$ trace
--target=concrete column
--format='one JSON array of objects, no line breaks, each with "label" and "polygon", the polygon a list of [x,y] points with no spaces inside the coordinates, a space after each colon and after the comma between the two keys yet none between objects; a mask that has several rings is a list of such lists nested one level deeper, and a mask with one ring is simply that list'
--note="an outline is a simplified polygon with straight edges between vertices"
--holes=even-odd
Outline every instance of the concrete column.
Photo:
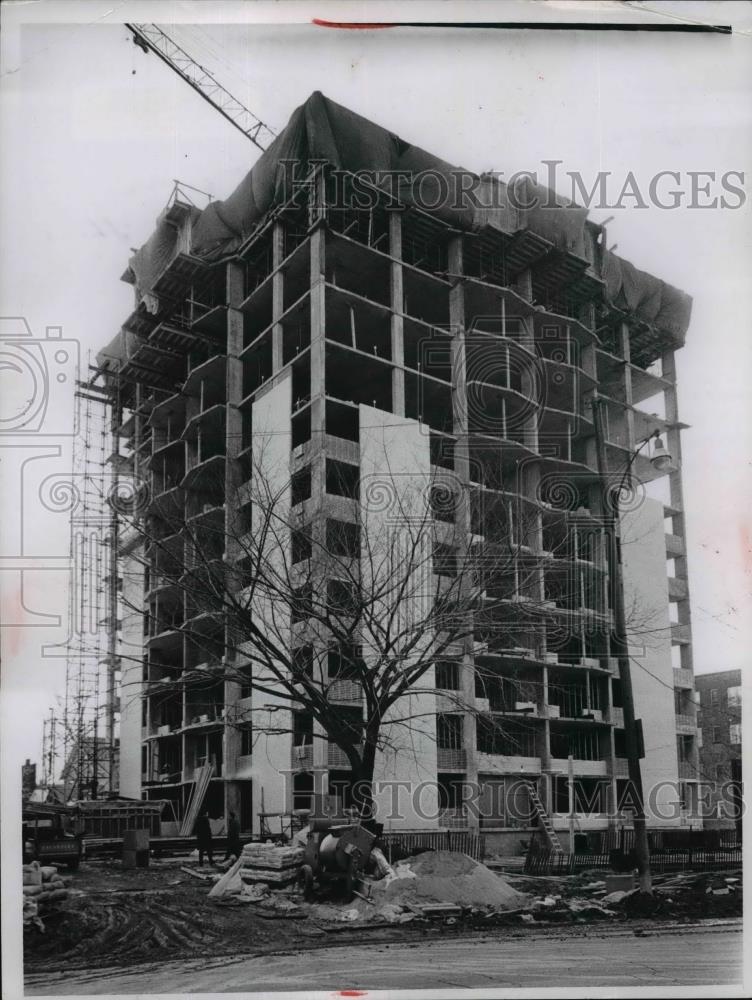
[{"label": "concrete column", "polygon": [[[448,246],[448,266],[453,282],[449,295],[451,345],[453,426],[456,439],[454,455],[454,472],[463,489],[456,514],[456,525],[460,564],[464,561],[471,529],[471,512],[468,490],[470,467],[465,351],[465,310],[463,276],[463,244],[461,236],[453,236]],[[460,689],[463,702],[468,705],[475,704],[475,680],[473,647],[472,638],[465,639],[460,674]],[[466,750],[466,780],[471,783],[478,782],[476,719],[472,711],[464,714],[464,735]],[[470,827],[477,828],[479,824],[478,815],[470,815]]]},{"label": "concrete column", "polygon": [[[243,397],[243,363],[239,356],[243,348],[244,332],[243,315],[238,308],[244,297],[244,280],[242,264],[232,261],[227,264],[226,289],[228,306],[227,311],[226,371],[225,380],[226,418],[225,441],[225,559],[227,563],[227,586],[234,589],[239,585],[231,567],[242,552],[239,542],[240,526],[237,499],[237,493],[242,477],[238,457],[242,448],[242,417],[239,405]],[[226,722],[223,733],[223,775],[234,774],[241,745],[240,734],[236,726]],[[229,710],[227,714],[230,723],[234,716],[232,708],[239,699],[241,688],[236,682],[227,680],[224,685],[224,703]],[[225,816],[231,809],[239,815],[239,790],[235,783],[225,781]],[[232,640],[228,637],[227,647],[232,648]]]},{"label": "concrete column", "polygon": [[514,284],[517,292],[528,301],[532,302],[533,298],[532,281],[532,271],[528,267],[519,274]]},{"label": "concrete column", "polygon": [[391,212],[389,216],[389,228],[390,254],[393,259],[391,265],[391,328],[392,372],[392,410],[396,415],[404,416],[405,412],[404,332],[404,292],[402,259],[402,216],[397,212]]},{"label": "concrete column", "polygon": [[[325,280],[326,270],[326,230],[323,224],[324,202],[323,174],[316,177],[317,188],[314,198],[316,209],[310,241],[311,376],[311,497],[309,503],[313,516],[312,533],[319,546],[325,542],[325,519],[324,515],[326,458],[325,449],[325,372],[326,292]],[[326,739],[314,738],[313,744],[314,764],[314,794],[323,795],[328,793],[327,753],[328,747]],[[314,671],[318,670],[321,677],[326,678],[326,652],[323,643],[314,644]],[[314,736],[324,736],[324,729],[314,721]],[[327,586],[322,575],[318,586]]]},{"label": "concrete column", "polygon": [[621,323],[620,342],[622,355],[626,363],[623,368],[623,378],[624,400],[626,405],[625,412],[625,420],[628,446],[631,452],[636,447],[634,421],[634,414],[631,408],[633,404],[632,377],[630,365],[631,358],[630,347],[630,335],[628,323]]},{"label": "concrete column", "polygon": [[283,328],[279,320],[284,310],[284,273],[281,269],[284,253],[284,228],[282,223],[278,221],[273,224],[272,235],[272,265],[273,269],[272,286],[272,314],[273,318],[272,339],[272,371],[275,375],[281,368],[283,364],[283,348],[282,344]]},{"label": "concrete column", "polygon": [[[662,376],[672,384],[664,391],[666,418],[669,428],[667,435],[667,447],[672,456],[673,471],[669,473],[670,500],[671,506],[676,512],[672,518],[672,532],[681,538],[686,547],[686,536],[682,474],[681,433],[678,426],[679,420],[678,394],[676,384],[676,374],[675,355],[671,350],[662,356]],[[677,605],[678,622],[691,628],[691,614],[688,577],[688,566],[685,548],[685,554],[675,557],[676,576],[684,580],[687,585],[687,595]],[[681,647],[681,665],[683,669],[693,669],[692,643]]]}]

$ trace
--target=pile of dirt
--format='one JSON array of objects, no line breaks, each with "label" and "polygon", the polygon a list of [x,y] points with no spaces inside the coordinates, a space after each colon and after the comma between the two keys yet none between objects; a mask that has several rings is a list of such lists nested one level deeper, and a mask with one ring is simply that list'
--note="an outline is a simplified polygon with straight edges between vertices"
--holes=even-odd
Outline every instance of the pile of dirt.
[{"label": "pile of dirt", "polygon": [[373,885],[374,900],[378,905],[383,903],[419,905],[426,902],[449,903],[463,906],[499,910],[512,910],[522,908],[529,898],[511,887],[504,877],[495,874],[484,865],[459,852],[440,851],[424,853],[397,866],[394,874]]}]

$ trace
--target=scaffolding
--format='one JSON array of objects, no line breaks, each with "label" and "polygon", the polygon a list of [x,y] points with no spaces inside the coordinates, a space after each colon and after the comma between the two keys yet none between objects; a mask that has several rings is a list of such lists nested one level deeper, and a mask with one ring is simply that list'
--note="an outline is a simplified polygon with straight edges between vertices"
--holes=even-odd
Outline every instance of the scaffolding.
[{"label": "scaffolding", "polygon": [[69,599],[69,621],[64,700],[61,712],[46,722],[45,778],[49,785],[54,784],[58,751],[62,751],[63,764],[60,776],[65,800],[95,798],[117,791],[118,713],[118,675],[119,581],[116,509],[112,502],[118,491],[118,466],[112,459],[113,425],[117,418],[115,405],[93,380],[79,384],[76,400],[79,433],[74,440],[72,463],[73,496],[70,523],[70,557],[74,572]]}]

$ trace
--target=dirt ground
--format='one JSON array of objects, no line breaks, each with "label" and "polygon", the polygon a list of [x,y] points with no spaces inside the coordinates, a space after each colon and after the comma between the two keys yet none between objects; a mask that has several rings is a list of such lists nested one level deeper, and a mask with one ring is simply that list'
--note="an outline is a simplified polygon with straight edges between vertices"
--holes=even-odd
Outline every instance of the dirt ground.
[{"label": "dirt ground", "polygon": [[[459,921],[420,922],[390,926],[326,926],[312,913],[294,917],[247,904],[209,900],[210,881],[200,881],[180,869],[186,860],[156,860],[145,870],[123,870],[120,861],[89,861],[74,873],[65,873],[70,895],[57,915],[44,916],[45,934],[29,928],[24,939],[24,966],[27,974],[192,958],[247,955],[297,951],[349,943],[373,944],[487,932],[495,923],[482,915]],[[645,917],[691,923],[701,919],[741,916],[741,893],[717,896],[707,892],[708,878],[718,881],[718,876],[689,876],[683,892],[661,891],[653,914],[623,912],[614,920],[631,920],[635,928]],[[564,898],[581,895],[587,886],[604,876],[600,871],[569,878],[549,879],[508,878],[519,890],[539,896],[557,894]],[[500,920],[493,932],[509,937],[545,932],[548,919],[536,927],[513,927]],[[561,924],[550,931],[562,932]]]}]

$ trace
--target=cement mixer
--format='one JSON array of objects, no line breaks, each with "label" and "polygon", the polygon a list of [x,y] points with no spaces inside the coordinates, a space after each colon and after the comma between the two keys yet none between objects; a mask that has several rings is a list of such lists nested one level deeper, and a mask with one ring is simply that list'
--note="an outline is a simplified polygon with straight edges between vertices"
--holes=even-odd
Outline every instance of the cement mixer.
[{"label": "cement mixer", "polygon": [[358,822],[344,823],[340,820],[324,819],[312,819],[310,825],[301,874],[306,899],[310,901],[314,898],[316,885],[321,889],[332,888],[340,891],[348,903],[352,898],[355,881],[363,871],[369,858],[377,836]]}]

